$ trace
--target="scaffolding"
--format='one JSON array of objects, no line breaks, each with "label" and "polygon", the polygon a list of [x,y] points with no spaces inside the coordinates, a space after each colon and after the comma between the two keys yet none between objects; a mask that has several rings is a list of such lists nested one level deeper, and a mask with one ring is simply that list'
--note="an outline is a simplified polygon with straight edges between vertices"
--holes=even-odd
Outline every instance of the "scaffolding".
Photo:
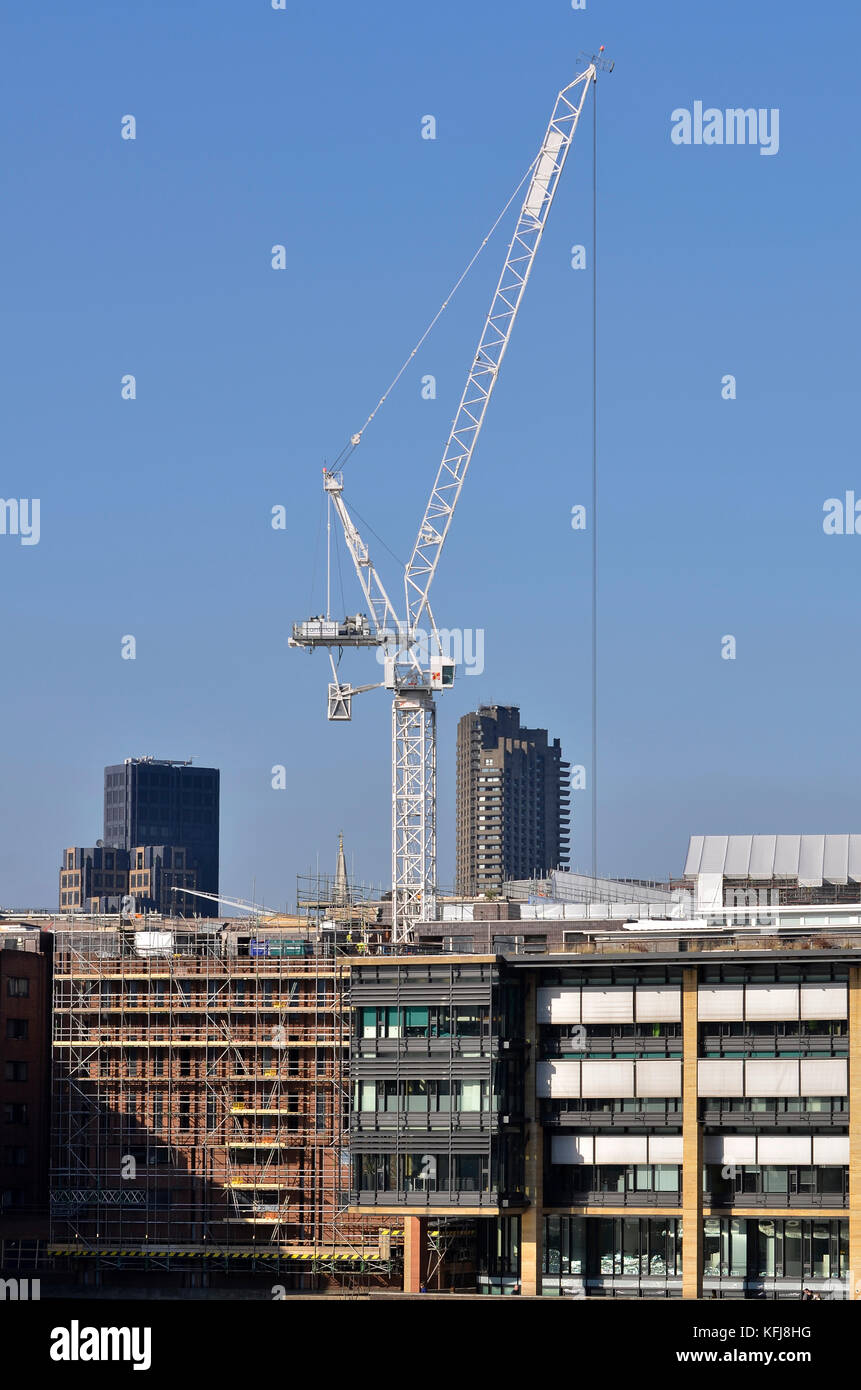
[{"label": "scaffolding", "polygon": [[117,926],[85,929],[79,924],[55,933],[52,1056],[51,1253],[58,1259],[99,1261],[102,1266],[205,1270],[250,1268],[323,1280],[387,1279],[392,1267],[391,1240],[348,1209],[349,1026],[346,1005],[347,963],[330,936],[242,924],[191,924],[177,920],[147,933]]},{"label": "scaffolding", "polygon": [[356,882],[335,874],[309,872],[304,875],[297,875],[297,916],[309,924],[317,924],[326,921],[342,924],[369,925],[390,922],[391,912],[390,891],[385,898],[379,886]]}]

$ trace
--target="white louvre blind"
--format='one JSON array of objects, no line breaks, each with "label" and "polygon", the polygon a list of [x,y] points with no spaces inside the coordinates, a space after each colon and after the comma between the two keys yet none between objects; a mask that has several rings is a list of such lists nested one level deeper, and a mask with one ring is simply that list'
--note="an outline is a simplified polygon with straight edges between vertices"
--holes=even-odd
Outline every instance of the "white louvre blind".
[{"label": "white louvre blind", "polygon": [[786,1164],[798,1164],[809,1165],[811,1161],[811,1138],[807,1136],[780,1136],[759,1136],[757,1143],[758,1157],[757,1161],[761,1165]]},{"label": "white louvre blind", "polygon": [[608,1135],[595,1137],[595,1164],[634,1164],[647,1162],[647,1136]]},{"label": "white louvre blind", "polygon": [[797,1060],[753,1060],[745,1062],[745,1095],[749,1097],[792,1096],[799,1096],[799,1065]]},{"label": "white louvre blind", "polygon": [[590,1135],[553,1135],[551,1149],[551,1161],[555,1164],[590,1165],[594,1164],[594,1137]]},{"label": "white louvre blind", "polygon": [[815,985],[801,985],[801,1019],[808,1020],[847,1019],[848,1015],[847,986],[837,982],[825,982]]},{"label": "white louvre blind", "polygon": [[681,1062],[676,1060],[638,1060],[635,1067],[636,1073],[636,1091],[638,1096],[647,1097],[673,1097],[681,1095]]},{"label": "white louvre blind", "polygon": [[582,1022],[587,1023],[614,1022],[633,1022],[633,988],[611,987],[605,989],[585,985],[582,992]]},{"label": "white louvre blind", "polygon": [[698,1080],[698,1095],[705,1097],[739,1097],[744,1095],[744,1063],[740,1060],[706,1060],[700,1059],[697,1064]]},{"label": "white louvre blind", "polygon": [[561,1060],[559,1061],[539,1061],[536,1066],[536,1094],[542,1098],[578,1098],[580,1094],[580,1061]]},{"label": "white louvre blind", "polygon": [[745,990],[745,1009],[746,1019],[754,1021],[785,1020],[798,1019],[799,1010],[799,991],[798,986],[786,983],[748,984]]},{"label": "white louvre blind", "polygon": [[559,1024],[580,1022],[580,988],[570,988],[548,987],[537,990],[537,1017],[539,1022]]},{"label": "white louvre blind", "polygon": [[481,1111],[481,1081],[465,1079],[461,1081],[460,1110],[467,1112]]},{"label": "white louvre blind", "polygon": [[640,986],[636,988],[635,1001],[637,1021],[646,1022],[681,1021],[681,994],[679,985]]},{"label": "white louvre blind", "polygon": [[847,1064],[846,1059],[819,1059],[815,1060],[801,1060],[800,1094],[808,1096],[846,1096],[848,1087]]},{"label": "white louvre blind", "polygon": [[705,1135],[704,1140],[704,1161],[708,1164],[724,1164],[731,1163],[740,1164],[756,1164],[756,1136],[728,1135]]},{"label": "white louvre blind", "polygon": [[683,1155],[683,1141],[681,1135],[649,1136],[648,1147],[649,1162],[657,1164],[681,1164]]},{"label": "white louvre blind", "polygon": [[813,1136],[813,1164],[818,1165],[849,1165],[849,1136],[830,1135],[828,1136]]},{"label": "white louvre blind", "polygon": [[698,993],[698,1016],[701,1021],[741,1021],[743,1017],[743,986],[719,985],[700,985]]},{"label": "white louvre blind", "polygon": [[616,1098],[633,1097],[634,1093],[633,1061],[601,1061],[595,1060],[581,1062],[581,1075],[582,1097],[587,1098]]}]

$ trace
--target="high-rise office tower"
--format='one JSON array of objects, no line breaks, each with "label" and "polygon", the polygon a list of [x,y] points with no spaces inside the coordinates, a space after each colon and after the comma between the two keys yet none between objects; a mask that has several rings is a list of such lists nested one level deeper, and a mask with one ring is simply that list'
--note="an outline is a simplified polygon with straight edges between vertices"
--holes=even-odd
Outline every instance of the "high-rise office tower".
[{"label": "high-rise office tower", "polygon": [[491,705],[462,716],[458,724],[457,749],[456,875],[458,892],[467,895],[500,891],[506,879],[531,877],[567,865],[569,854],[569,764],[563,760],[559,739],[549,740],[547,730],[522,728],[519,708]]},{"label": "high-rise office tower", "polygon": [[[204,892],[217,893],[219,870],[219,804],[220,774],[218,769],[197,767],[190,763],[144,757],[126,759],[124,763],[105,767],[104,846],[129,850],[150,846],[163,846],[186,849],[189,861],[184,867],[196,871],[196,887]],[[217,915],[217,903],[196,898],[200,915]]]}]

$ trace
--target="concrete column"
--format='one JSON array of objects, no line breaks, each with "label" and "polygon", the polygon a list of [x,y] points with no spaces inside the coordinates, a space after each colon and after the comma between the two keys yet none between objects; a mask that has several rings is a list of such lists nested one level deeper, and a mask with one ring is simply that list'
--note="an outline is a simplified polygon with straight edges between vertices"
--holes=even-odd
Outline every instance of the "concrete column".
[{"label": "concrete column", "polygon": [[861,1177],[861,967],[851,966],[849,970],[848,999],[848,1040],[849,1058],[848,1073],[849,1107],[849,1285],[848,1297],[854,1300],[861,1296]]},{"label": "concrete column", "polygon": [[698,974],[695,968],[685,968],[683,972],[682,1001],[683,1039],[682,1089],[682,1126],[683,1148],[682,1187],[683,1252],[682,1295],[684,1299],[701,1299],[703,1274],[702,1129],[698,1115],[697,1063],[698,1059]]},{"label": "concrete column", "polygon": [[543,1257],[543,1173],[544,1169],[543,1128],[540,1122],[539,1103],[536,1093],[536,1081],[538,1042],[537,1013],[536,1007],[537,991],[536,981],[533,975],[527,987],[525,1003],[525,1036],[528,1049],[524,1079],[524,1102],[526,1119],[525,1138],[525,1194],[529,1203],[521,1216],[521,1293],[525,1295],[540,1295]]},{"label": "concrete column", "polygon": [[426,1283],[428,1266],[427,1237],[427,1217],[408,1215],[404,1217],[404,1273],[403,1292],[408,1293],[420,1293],[422,1284]]}]

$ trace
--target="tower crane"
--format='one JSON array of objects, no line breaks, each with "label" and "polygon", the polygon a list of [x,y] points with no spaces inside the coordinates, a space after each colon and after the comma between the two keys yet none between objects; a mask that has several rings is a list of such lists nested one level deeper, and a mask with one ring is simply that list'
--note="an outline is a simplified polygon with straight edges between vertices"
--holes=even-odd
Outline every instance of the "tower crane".
[{"label": "tower crane", "polygon": [[[294,624],[290,646],[328,649],[333,679],[328,688],[328,719],[338,721],[350,720],[353,696],[382,686],[392,693],[392,939],[395,944],[410,940],[415,922],[436,918],[436,740],[435,694],[452,686],[456,665],[445,652],[429,601],[429,593],[550,211],[585,101],[599,70],[613,70],[602,50],[584,60],[581,72],[559,92],[540,149],[528,172],[529,181],[503,266],[404,575],[404,603],[399,616],[343,499],[343,473],[337,467],[323,469],[323,490],[340,523],[368,611],[335,622],[327,615]],[[361,686],[341,682],[334,654],[352,646],[383,648],[384,681]],[[353,435],[339,462],[361,443],[361,432]],[[422,622],[427,623],[428,641],[423,640]]]}]

